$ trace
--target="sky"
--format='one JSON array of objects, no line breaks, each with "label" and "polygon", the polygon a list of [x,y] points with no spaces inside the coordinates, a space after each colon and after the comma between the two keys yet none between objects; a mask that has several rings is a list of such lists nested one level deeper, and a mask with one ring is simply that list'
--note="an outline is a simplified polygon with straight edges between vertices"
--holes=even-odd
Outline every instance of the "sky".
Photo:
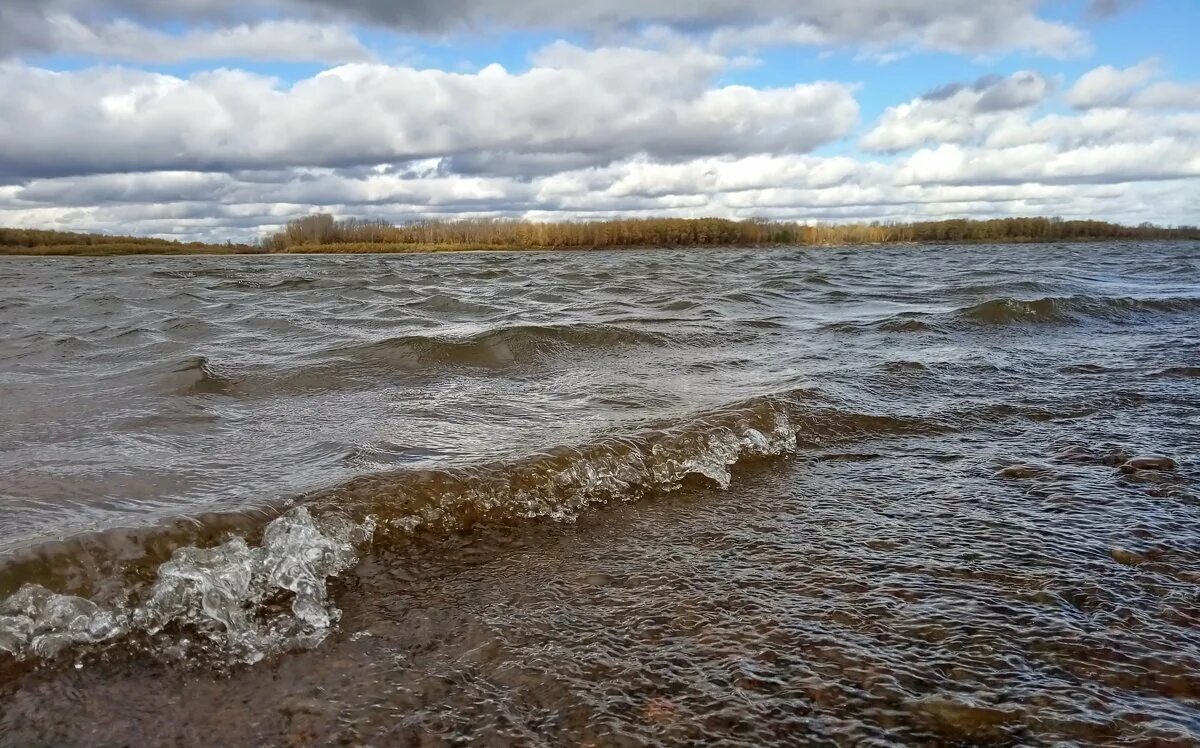
[{"label": "sky", "polygon": [[219,241],[253,241],[310,212],[395,221],[486,216],[565,220],[655,216],[757,218],[812,222],[887,221],[1039,215],[1172,225],[1200,223],[1200,2],[1191,0],[376,0],[2,0],[0,15],[0,225]]}]

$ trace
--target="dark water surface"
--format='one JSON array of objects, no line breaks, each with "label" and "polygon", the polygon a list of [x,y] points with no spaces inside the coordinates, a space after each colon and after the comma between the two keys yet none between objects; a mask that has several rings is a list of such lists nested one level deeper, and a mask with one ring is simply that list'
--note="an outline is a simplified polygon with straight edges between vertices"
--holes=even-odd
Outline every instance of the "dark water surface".
[{"label": "dark water surface", "polygon": [[1200,745],[1200,243],[741,251],[0,260],[0,745],[486,745],[803,744]]}]

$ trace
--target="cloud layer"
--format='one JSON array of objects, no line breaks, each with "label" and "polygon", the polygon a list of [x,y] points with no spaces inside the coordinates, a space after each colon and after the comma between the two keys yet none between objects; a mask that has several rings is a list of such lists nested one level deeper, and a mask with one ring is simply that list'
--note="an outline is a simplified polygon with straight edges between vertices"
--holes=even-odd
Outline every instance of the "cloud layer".
[{"label": "cloud layer", "polygon": [[[896,220],[929,217],[1039,214],[1193,223],[1200,186],[1200,84],[1172,78],[1163,58],[1117,67],[1098,60],[1084,74],[1055,72],[1055,58],[1088,53],[1091,43],[1080,27],[1044,17],[1045,4],[1030,0],[790,0],[677,2],[665,0],[405,0],[241,0],[101,0],[7,0],[0,13],[0,167],[0,225],[155,234],[194,239],[249,239],[313,210],[392,220],[470,215],[556,218],[652,215],[759,217],[798,220]],[[527,64],[449,69],[385,63],[378,33],[399,44],[407,33],[458,40],[480,27],[561,32],[576,41],[547,43],[528,51]],[[934,88],[906,101],[890,97],[889,59],[923,50],[967,57]],[[762,50],[799,46],[857,58],[855,74],[814,75],[803,69],[759,71],[777,83],[747,85]],[[1086,15],[1096,23],[1135,4],[1097,1]],[[1015,52],[1033,56],[988,75],[988,57]],[[55,66],[53,52],[66,47],[91,62]],[[219,59],[168,74],[160,66]],[[286,64],[315,61],[322,65],[291,75]]]},{"label": "cloud layer", "polygon": [[353,34],[345,28],[302,21],[277,20],[172,34],[156,30],[128,21],[116,21],[88,26],[71,15],[55,15],[45,18],[45,36],[41,41],[50,50],[68,50],[72,53],[110,59],[157,63],[174,63],[196,59],[248,59],[252,60],[345,62],[370,60],[373,56]]},{"label": "cloud layer", "polygon": [[639,153],[665,161],[716,154],[803,153],[845,135],[857,123],[858,108],[848,85],[818,82],[771,89],[713,85],[725,60],[698,50],[671,53],[621,48],[589,51],[559,43],[541,52],[531,70],[515,75],[494,64],[473,75],[365,63],[339,66],[285,88],[271,78],[223,69],[186,79],[119,68],[99,68],[60,74],[15,63],[0,68],[0,137],[7,146],[0,154],[0,175],[14,178],[124,171],[253,169],[304,166],[351,167],[435,157],[474,159],[561,157],[574,164],[603,164]]},{"label": "cloud layer", "polygon": [[[301,24],[324,23],[369,25],[407,33],[434,35],[483,30],[542,30],[599,33],[656,25],[689,32],[710,33],[749,44],[783,44],[868,45],[880,49],[897,45],[964,53],[984,53],[1022,49],[1055,56],[1082,53],[1088,44],[1080,30],[1039,15],[1039,0],[862,0],[851,3],[840,0],[707,0],[687,3],[674,0],[327,0],[178,0],[167,4],[158,0],[7,0],[0,8],[0,56],[28,51],[72,50],[76,41],[93,39],[73,51],[95,54],[113,50],[112,41],[146,24],[167,21],[211,24],[222,28],[208,33],[225,43],[185,43],[179,52],[197,57],[228,56],[231,49],[253,56],[253,44],[230,45],[241,29],[256,29],[264,19],[288,17]],[[322,40],[319,51],[341,61],[349,48],[341,38]],[[151,43],[146,56],[155,59],[157,45]],[[114,25],[113,18],[126,19]]]}]

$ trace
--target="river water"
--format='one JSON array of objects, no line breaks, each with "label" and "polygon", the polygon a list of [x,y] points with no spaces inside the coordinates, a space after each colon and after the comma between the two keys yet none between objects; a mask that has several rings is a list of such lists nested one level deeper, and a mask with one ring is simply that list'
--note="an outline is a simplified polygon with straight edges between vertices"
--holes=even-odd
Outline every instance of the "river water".
[{"label": "river water", "polygon": [[999,744],[1197,745],[1200,730],[1200,243],[1183,243],[349,256],[0,259],[0,745],[294,745]]}]

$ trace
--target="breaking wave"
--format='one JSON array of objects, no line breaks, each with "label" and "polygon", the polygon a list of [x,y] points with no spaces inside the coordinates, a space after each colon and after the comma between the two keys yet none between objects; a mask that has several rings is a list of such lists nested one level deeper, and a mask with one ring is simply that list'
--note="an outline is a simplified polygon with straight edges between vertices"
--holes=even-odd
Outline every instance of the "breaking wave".
[{"label": "breaking wave", "polygon": [[416,532],[437,533],[468,529],[481,521],[572,520],[590,506],[675,490],[691,479],[707,480],[723,488],[730,486],[735,465],[748,459],[786,454],[801,446],[813,446],[866,434],[883,435],[935,428],[918,420],[860,414],[802,404],[804,393],[757,399],[677,424],[575,447],[561,447],[513,461],[443,471],[399,471],[364,477],[304,498],[297,506],[243,514],[190,518],[152,530],[105,532],[34,548],[0,566],[0,583],[26,582],[0,605],[0,647],[19,658],[50,658],[74,647],[101,647],[133,637],[157,651],[182,656],[207,652],[227,661],[254,662],[288,648],[313,646],[321,641],[340,615],[328,598],[326,581],[353,566],[362,551],[381,543],[401,542]]}]

